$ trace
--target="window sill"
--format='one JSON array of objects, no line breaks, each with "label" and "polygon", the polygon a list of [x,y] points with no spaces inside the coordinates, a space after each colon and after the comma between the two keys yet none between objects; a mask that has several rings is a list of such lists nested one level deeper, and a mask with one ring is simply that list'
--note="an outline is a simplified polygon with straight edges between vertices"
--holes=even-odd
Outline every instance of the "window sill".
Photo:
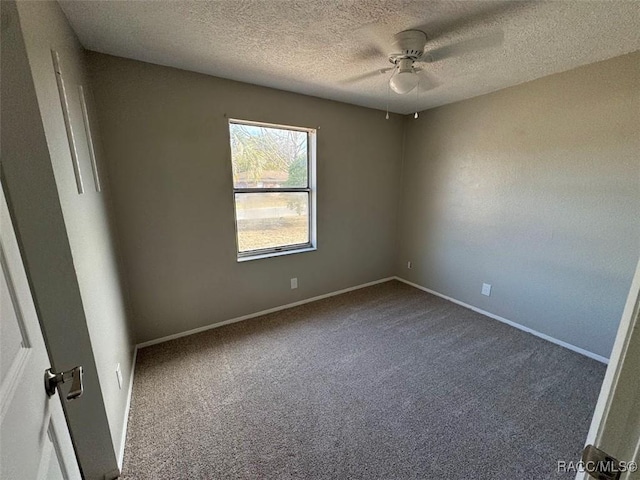
[{"label": "window sill", "polygon": [[272,252],[255,255],[249,256],[238,257],[237,260],[238,263],[243,262],[262,259],[282,256],[315,251],[317,250],[317,247],[305,247],[298,249],[287,250],[276,252]]}]

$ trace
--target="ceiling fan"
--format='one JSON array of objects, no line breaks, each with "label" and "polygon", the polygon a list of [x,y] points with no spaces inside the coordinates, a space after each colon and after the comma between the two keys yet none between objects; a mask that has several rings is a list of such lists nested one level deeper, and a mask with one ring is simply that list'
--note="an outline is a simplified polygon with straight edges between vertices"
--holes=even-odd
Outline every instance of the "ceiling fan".
[{"label": "ceiling fan", "polygon": [[[361,81],[371,77],[393,71],[392,75],[389,80],[389,87],[398,94],[403,95],[413,91],[421,82],[421,89],[431,89],[438,86],[439,82],[429,77],[422,64],[440,61],[455,55],[459,55],[492,47],[502,44],[503,40],[503,35],[502,31],[437,48],[427,51],[427,35],[421,30],[411,29],[394,34],[392,46],[394,53],[388,54],[388,59],[393,66],[372,71],[345,80],[345,84]],[[377,56],[382,53],[382,49],[376,46],[374,50]],[[424,83],[420,80],[429,80]]]},{"label": "ceiling fan", "polygon": [[424,53],[427,37],[425,33],[419,30],[408,30],[397,33],[394,37],[393,45],[397,48],[399,53],[393,53],[389,55],[389,60],[395,66],[379,70],[381,74],[393,70],[395,70],[389,81],[390,88],[399,94],[404,94],[408,93],[418,86],[419,80],[417,73],[424,69],[415,66],[416,61],[429,61],[428,53],[425,57]]},{"label": "ceiling fan", "polygon": [[386,25],[393,23],[382,20],[363,25],[357,31],[364,44],[354,62],[366,61],[376,58],[387,58],[393,66],[372,71],[346,79],[341,83],[351,83],[360,81],[389,72],[393,72],[388,80],[389,90],[404,95],[415,90],[430,90],[441,84],[426,68],[427,64],[499,47],[504,44],[504,32],[501,25],[525,11],[536,7],[537,2],[530,0],[513,1],[507,0],[496,0],[483,2],[465,2],[466,13],[455,16],[448,20],[439,20],[436,15],[422,24],[395,34],[390,45]]}]

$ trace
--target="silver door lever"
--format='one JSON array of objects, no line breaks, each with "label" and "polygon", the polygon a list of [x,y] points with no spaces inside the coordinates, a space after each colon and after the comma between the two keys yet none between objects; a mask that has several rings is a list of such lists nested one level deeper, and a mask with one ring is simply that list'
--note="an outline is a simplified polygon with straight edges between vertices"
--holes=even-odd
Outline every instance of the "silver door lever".
[{"label": "silver door lever", "polygon": [[58,373],[52,372],[51,368],[46,370],[44,376],[45,390],[48,396],[50,397],[55,394],[57,385],[67,382],[70,379],[72,379],[72,384],[68,394],[66,395],[67,400],[72,400],[81,396],[83,392],[83,383],[82,379],[83,375],[83,366],[77,366],[70,370]]}]

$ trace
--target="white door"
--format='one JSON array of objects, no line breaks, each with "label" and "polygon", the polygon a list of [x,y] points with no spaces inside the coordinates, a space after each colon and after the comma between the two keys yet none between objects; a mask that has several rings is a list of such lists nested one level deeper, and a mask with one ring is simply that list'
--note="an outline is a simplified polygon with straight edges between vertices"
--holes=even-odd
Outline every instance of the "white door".
[{"label": "white door", "polygon": [[0,280],[0,479],[40,480],[77,479],[81,478],[58,393],[49,398],[44,389],[44,373],[50,364],[9,213],[4,193],[0,185],[0,256],[2,271]]},{"label": "white door", "polygon": [[[617,460],[629,464],[624,468],[620,468],[620,480],[632,480],[640,479],[640,472],[637,468],[640,464],[640,263],[639,261],[634,277],[603,384],[586,443],[595,446]],[[584,472],[578,472],[576,479],[580,480],[592,478]],[[617,477],[604,476],[605,479]]]}]

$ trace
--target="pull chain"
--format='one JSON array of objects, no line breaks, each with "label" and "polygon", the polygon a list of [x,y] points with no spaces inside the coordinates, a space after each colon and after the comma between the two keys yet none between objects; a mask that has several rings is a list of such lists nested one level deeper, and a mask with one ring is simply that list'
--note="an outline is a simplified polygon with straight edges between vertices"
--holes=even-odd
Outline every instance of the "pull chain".
[{"label": "pull chain", "polygon": [[389,111],[390,93],[390,84],[388,80],[387,83],[387,97],[386,116],[386,120],[389,120]]},{"label": "pull chain", "polygon": [[420,81],[420,77],[418,77],[418,83],[416,86],[416,102],[415,107],[416,105],[416,111],[414,115],[414,119],[417,119],[418,117],[418,111],[419,93]]}]

